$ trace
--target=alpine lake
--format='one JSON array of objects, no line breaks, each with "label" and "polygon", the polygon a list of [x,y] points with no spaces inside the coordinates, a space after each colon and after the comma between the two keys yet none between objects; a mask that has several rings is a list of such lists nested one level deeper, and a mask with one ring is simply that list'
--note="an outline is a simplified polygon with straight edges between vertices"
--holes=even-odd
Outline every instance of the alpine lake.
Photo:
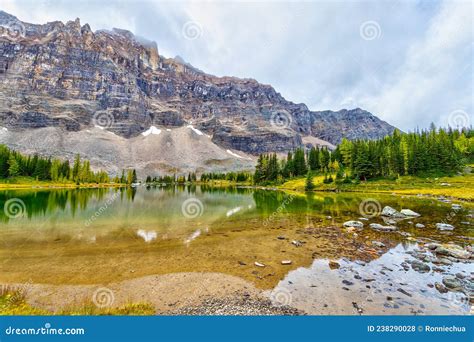
[{"label": "alpine lake", "polygon": [[[276,301],[281,297],[291,306],[307,314],[469,314],[474,290],[474,268],[471,257],[458,257],[457,253],[470,253],[474,239],[472,202],[454,206],[449,200],[415,196],[402,196],[358,193],[329,193],[293,194],[272,190],[233,187],[227,188],[203,186],[140,186],[131,188],[2,190],[0,194],[0,237],[0,284],[40,284],[54,286],[74,286],[107,285],[149,276],[188,273],[213,273],[229,275],[244,280]],[[394,220],[379,214],[385,205],[396,209],[409,208],[421,216]],[[386,231],[370,228],[371,223],[395,226],[396,230]],[[455,227],[452,231],[436,229],[436,223],[447,223]],[[362,222],[363,228],[343,226],[350,219]]]}]

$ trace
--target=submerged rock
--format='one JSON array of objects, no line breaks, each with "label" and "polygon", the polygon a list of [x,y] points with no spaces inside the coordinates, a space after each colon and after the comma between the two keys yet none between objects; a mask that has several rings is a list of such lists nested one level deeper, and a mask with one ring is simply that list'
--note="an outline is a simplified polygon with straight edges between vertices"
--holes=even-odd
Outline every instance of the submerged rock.
[{"label": "submerged rock", "polygon": [[295,246],[298,247],[302,246],[303,243],[301,241],[297,240],[293,240],[291,243]]},{"label": "submerged rock", "polygon": [[290,260],[285,260],[281,261],[281,264],[284,265],[291,265],[292,263],[292,261]]},{"label": "submerged rock", "polygon": [[381,242],[377,241],[372,241],[372,245],[376,246],[380,248],[386,247],[384,246],[386,245]]},{"label": "submerged rock", "polygon": [[427,243],[423,246],[426,248],[431,250],[435,250],[438,247],[442,245],[438,243]]},{"label": "submerged rock", "polygon": [[453,276],[447,276],[442,279],[442,281],[443,285],[447,288],[453,291],[457,291],[462,290],[462,284],[460,280]]},{"label": "submerged rock", "polygon": [[399,212],[402,214],[406,216],[413,217],[417,217],[422,216],[419,213],[415,212],[410,209],[403,209]]},{"label": "submerged rock", "polygon": [[337,261],[331,260],[329,262],[329,268],[332,269],[338,269],[340,268],[340,264]]},{"label": "submerged rock", "polygon": [[448,290],[443,284],[436,282],[435,284],[435,288],[441,293],[447,293],[448,291]]},{"label": "submerged rock", "polygon": [[436,223],[436,228],[439,230],[446,231],[444,230],[449,230],[449,231],[454,229],[454,226],[449,224],[443,223]]},{"label": "submerged rock", "polygon": [[375,230],[382,231],[393,231],[397,230],[397,227],[393,226],[384,226],[380,224],[376,223],[372,223],[368,226],[373,229]]},{"label": "submerged rock", "polygon": [[425,225],[420,223],[418,223],[414,225],[416,226],[414,227],[419,228],[425,228]]},{"label": "submerged rock", "polygon": [[347,221],[343,223],[343,226],[346,227],[363,228],[364,224],[362,222],[353,220],[351,221]]},{"label": "submerged rock", "polygon": [[430,271],[431,270],[430,266],[418,260],[415,260],[411,263],[411,267],[416,271],[421,273],[425,273]]},{"label": "submerged rock", "polygon": [[434,264],[446,265],[449,266],[453,264],[454,263],[450,260],[446,258],[439,258],[433,261]]},{"label": "submerged rock", "polygon": [[265,265],[261,263],[257,262],[253,263],[256,265],[254,266],[261,267],[265,267]]}]

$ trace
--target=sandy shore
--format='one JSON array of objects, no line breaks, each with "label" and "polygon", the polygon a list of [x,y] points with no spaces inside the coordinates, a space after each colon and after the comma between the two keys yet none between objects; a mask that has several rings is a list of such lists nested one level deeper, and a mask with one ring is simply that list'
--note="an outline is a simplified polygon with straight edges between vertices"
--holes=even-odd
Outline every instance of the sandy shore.
[{"label": "sandy shore", "polygon": [[233,276],[220,273],[193,273],[189,272],[142,277],[115,283],[92,285],[69,285],[23,284],[18,286],[26,287],[26,300],[31,305],[54,312],[64,308],[83,305],[89,303],[104,307],[116,307],[128,303],[146,302],[154,306],[157,314],[170,315],[284,315],[304,314],[302,312],[287,306],[274,305],[269,298],[268,291],[259,290],[252,284],[243,279]]}]

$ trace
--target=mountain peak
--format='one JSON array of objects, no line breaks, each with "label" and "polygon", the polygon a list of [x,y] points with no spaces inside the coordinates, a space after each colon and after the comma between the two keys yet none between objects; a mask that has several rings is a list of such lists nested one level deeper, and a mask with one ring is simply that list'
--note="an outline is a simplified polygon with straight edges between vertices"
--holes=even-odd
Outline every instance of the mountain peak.
[{"label": "mountain peak", "polygon": [[[124,139],[136,138],[152,126],[164,131],[191,124],[222,149],[252,154],[267,152],[285,152],[308,144],[321,144],[327,146],[339,143],[343,137],[351,139],[381,137],[392,132],[394,128],[362,109],[331,111],[310,111],[305,104],[296,104],[283,98],[272,86],[262,84],[253,79],[242,79],[235,77],[218,77],[199,71],[180,57],[168,58],[159,55],[156,43],[136,36],[130,31],[115,28],[111,31],[101,30],[92,33],[89,26],[77,19],[66,23],[56,22],[40,25],[22,23],[27,33],[22,37],[0,36],[0,125],[8,128],[10,132],[51,127],[59,128],[68,134],[93,128],[98,125]],[[16,18],[4,13],[2,18]]]}]

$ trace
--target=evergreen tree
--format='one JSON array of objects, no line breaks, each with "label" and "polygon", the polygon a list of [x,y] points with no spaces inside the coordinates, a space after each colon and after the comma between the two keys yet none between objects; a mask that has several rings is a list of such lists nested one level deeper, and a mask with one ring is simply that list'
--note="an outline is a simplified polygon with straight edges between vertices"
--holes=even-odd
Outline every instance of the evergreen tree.
[{"label": "evergreen tree", "polygon": [[311,170],[310,169],[307,173],[305,185],[305,190],[308,191],[312,191],[315,187],[314,183],[313,182],[313,175]]}]

